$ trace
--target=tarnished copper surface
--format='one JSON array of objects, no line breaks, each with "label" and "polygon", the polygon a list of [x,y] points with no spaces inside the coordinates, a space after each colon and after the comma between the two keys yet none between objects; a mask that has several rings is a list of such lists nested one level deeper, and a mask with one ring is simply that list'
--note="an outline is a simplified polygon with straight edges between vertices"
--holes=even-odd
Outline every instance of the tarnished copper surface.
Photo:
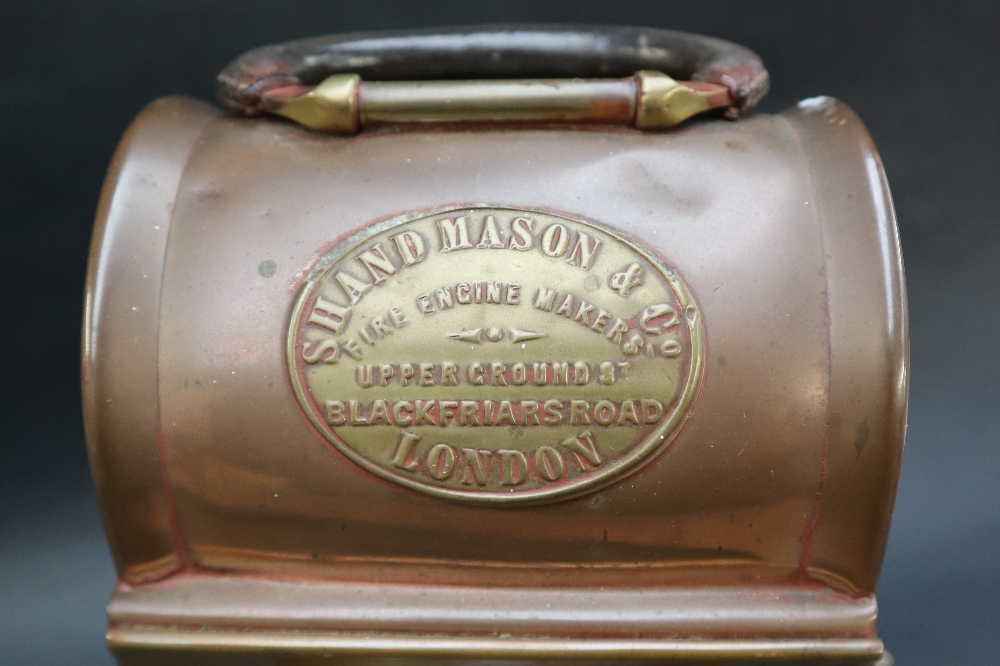
[{"label": "tarnished copper surface", "polygon": [[136,583],[160,578],[181,567],[183,556],[170,499],[170,487],[165,483],[158,378],[159,301],[162,285],[164,260],[175,197],[187,158],[202,130],[215,114],[207,105],[190,100],[174,100],[168,105],[153,105],[144,117],[156,117],[155,122],[136,121],[124,136],[109,171],[108,180],[118,187],[105,187],[98,209],[87,279],[82,360],[83,397],[89,457],[96,485],[113,493],[114,501],[101,501],[105,528],[119,574],[126,581]]},{"label": "tarnished copper surface", "polygon": [[[346,138],[318,135],[283,122],[226,118],[185,99],[164,99],[143,112],[116,160],[99,217],[90,285],[84,375],[91,462],[122,582],[109,607],[111,645],[124,663],[168,663],[250,652],[257,663],[304,663],[323,655],[723,659],[818,658],[870,663],[884,653],[875,632],[874,592],[894,496],[906,414],[906,313],[896,228],[878,157],[860,121],[843,105],[823,97],[779,115],[692,124],[680,132],[525,128],[390,130]],[[369,402],[410,400],[455,400],[455,423],[466,399],[485,420],[485,400],[511,400],[511,420],[473,427],[420,425],[420,444],[453,446],[455,466],[443,480],[444,448],[430,468],[423,449],[393,465],[401,430],[396,425],[344,426],[329,423],[326,400],[359,401],[358,420],[373,420]],[[584,423],[532,426],[513,401],[573,400],[578,387],[601,460],[622,465],[589,484],[586,449],[560,443]],[[304,326],[321,295],[347,306],[334,274],[345,267],[371,287],[354,307],[350,337],[364,353],[356,360],[344,347],[319,354],[323,327]],[[572,244],[558,257],[512,250],[517,216],[534,218],[532,239],[554,224],[602,242],[589,271],[567,262]],[[584,386],[532,386],[527,362],[548,362],[587,363]],[[504,486],[503,450],[524,452],[526,470],[542,446],[552,446],[564,464],[559,476],[549,453],[540,456],[546,472]],[[466,380],[471,363],[500,363],[507,386],[440,385],[445,360]],[[438,220],[468,217],[470,248],[441,254]],[[506,283],[506,302],[458,304],[459,284]],[[620,423],[623,401],[660,400],[664,415],[655,423]],[[662,302],[684,320],[656,334],[642,330],[642,312]],[[417,230],[426,242],[424,260],[407,267],[392,237]],[[569,318],[534,307],[541,286],[574,296]],[[480,485],[473,469],[459,477],[465,448],[490,450],[490,480]],[[633,363],[628,383],[596,384],[604,361]],[[391,365],[385,386],[359,387],[357,367]],[[357,261],[378,242],[393,270]],[[614,424],[593,423],[601,398],[615,405]],[[647,281],[622,297],[633,263]],[[442,312],[436,290],[451,286],[457,304]],[[412,363],[417,386],[400,387],[401,363]],[[595,306],[587,327],[574,319],[583,299]],[[633,356],[625,351],[632,331],[646,339]],[[419,386],[421,363],[429,363],[434,386]],[[621,340],[608,340],[618,318],[629,324]],[[497,226],[497,247],[483,227],[491,214]],[[526,362],[523,388],[513,382],[517,362]],[[508,304],[512,283],[521,284],[519,304]],[[593,329],[600,307],[610,313],[606,325]]]}]

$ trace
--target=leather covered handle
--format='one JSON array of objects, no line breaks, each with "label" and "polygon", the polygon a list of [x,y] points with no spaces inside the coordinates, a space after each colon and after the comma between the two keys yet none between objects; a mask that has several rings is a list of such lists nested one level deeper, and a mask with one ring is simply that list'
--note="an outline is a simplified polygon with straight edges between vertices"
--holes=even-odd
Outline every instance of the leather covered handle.
[{"label": "leather covered handle", "polygon": [[675,78],[722,85],[729,90],[733,102],[727,111],[732,118],[755,105],[768,92],[769,76],[759,56],[745,47],[720,39],[669,30],[633,27],[525,26],[498,25],[399,32],[355,33],[305,39],[260,47],[244,53],[222,70],[217,79],[219,99],[232,111],[245,115],[259,115],[262,96],[271,90],[314,86],[333,74],[352,73],[371,81],[447,79],[579,78],[628,77],[640,70],[658,70]]}]

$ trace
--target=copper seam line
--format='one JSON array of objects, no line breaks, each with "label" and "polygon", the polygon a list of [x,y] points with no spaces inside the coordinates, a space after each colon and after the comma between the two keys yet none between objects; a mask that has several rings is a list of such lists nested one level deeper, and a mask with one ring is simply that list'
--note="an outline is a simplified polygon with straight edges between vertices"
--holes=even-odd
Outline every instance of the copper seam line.
[{"label": "copper seam line", "polygon": [[792,122],[782,116],[796,140],[806,162],[812,195],[813,216],[818,228],[821,250],[824,281],[824,297],[826,324],[826,359],[825,418],[823,442],[820,463],[820,470],[814,503],[799,539],[802,549],[797,575],[801,577],[807,577],[809,564],[812,558],[815,530],[818,525],[823,499],[824,482],[828,475],[832,413],[832,321],[830,305],[829,275],[824,220],[819,207],[819,198],[812,163],[806,151],[801,134]]},{"label": "copper seam line", "polygon": [[638,76],[633,75],[632,80],[634,103],[633,101],[634,109],[629,127],[634,128],[640,114],[642,95],[642,89],[641,82]]},{"label": "copper seam line", "polygon": [[[213,118],[207,118],[193,137],[182,165],[180,175],[169,214],[166,242],[161,273],[156,336],[156,350],[157,354],[156,375],[156,441],[168,512],[168,518],[171,540],[180,563],[180,569],[186,569],[192,565],[180,530],[176,507],[168,472],[161,414],[160,343],[163,302],[163,295],[167,257],[171,249],[170,239],[173,229],[178,200],[185,173],[196,146]],[[176,573],[176,569],[167,573],[164,577]]]}]

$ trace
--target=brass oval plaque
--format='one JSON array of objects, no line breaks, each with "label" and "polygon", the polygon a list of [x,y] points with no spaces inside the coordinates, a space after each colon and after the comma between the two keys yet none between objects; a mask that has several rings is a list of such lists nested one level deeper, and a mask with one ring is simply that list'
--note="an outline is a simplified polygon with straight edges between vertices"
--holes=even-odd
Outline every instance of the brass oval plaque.
[{"label": "brass oval plaque", "polygon": [[371,225],[334,245],[307,277],[291,316],[286,350],[294,392],[306,414],[322,435],[349,459],[376,475],[430,495],[477,503],[536,503],[569,497],[606,484],[649,461],[670,444],[686,420],[701,377],[703,354],[702,321],[693,296],[676,270],[620,233],[590,222],[548,212],[492,206],[475,206],[402,216]]}]

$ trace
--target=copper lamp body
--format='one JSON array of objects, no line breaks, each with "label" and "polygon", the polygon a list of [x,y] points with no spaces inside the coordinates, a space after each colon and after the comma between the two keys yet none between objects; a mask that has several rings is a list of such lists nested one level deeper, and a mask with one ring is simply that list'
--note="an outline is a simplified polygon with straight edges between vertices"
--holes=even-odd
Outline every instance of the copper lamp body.
[{"label": "copper lamp body", "polygon": [[[129,128],[114,159],[98,211],[88,283],[83,378],[89,451],[108,537],[121,581],[109,605],[109,645],[121,663],[327,663],[324,658],[530,659],[889,662],[875,631],[875,590],[891,517],[903,443],[907,389],[907,320],[902,266],[893,209],[879,157],[860,119],[836,99],[813,98],[777,115],[751,114],[725,82],[698,77],[686,89],[698,113],[729,107],[733,121],[708,114],[666,129],[635,122],[643,90],[661,100],[685,77],[674,71],[653,93],[638,79],[612,72],[599,84],[579,83],[550,108],[531,90],[526,107],[509,118],[511,77],[428,76],[442,85],[384,84],[362,71],[333,109],[343,119],[322,132],[268,115],[246,118],[179,96],[151,103]],[[277,113],[312,89],[278,78],[250,113]],[[398,98],[400,85],[415,90],[380,121],[364,121],[366,100]],[[490,77],[504,79],[504,93],[484,118]],[[447,108],[448,90],[460,89],[472,116]],[[566,105],[590,109],[590,116],[559,117]]]}]

